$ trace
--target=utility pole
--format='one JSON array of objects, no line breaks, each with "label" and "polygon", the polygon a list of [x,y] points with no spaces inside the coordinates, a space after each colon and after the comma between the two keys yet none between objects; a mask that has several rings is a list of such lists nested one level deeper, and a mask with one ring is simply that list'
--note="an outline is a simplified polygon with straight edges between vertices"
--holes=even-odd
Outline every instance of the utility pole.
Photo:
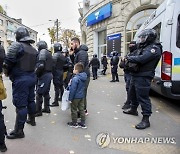
[{"label": "utility pole", "polygon": [[56,26],[57,38],[57,43],[58,41],[58,29],[59,31],[58,26],[58,19],[56,20],[56,24],[57,28]]}]

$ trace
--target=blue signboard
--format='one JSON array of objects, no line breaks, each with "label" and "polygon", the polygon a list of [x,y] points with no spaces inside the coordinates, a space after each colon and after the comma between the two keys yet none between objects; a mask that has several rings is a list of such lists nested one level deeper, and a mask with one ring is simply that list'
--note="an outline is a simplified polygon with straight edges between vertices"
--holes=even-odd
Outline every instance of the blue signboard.
[{"label": "blue signboard", "polygon": [[87,17],[87,26],[90,26],[95,24],[110,17],[112,14],[112,5],[113,4],[109,3],[108,4],[99,9],[92,13]]},{"label": "blue signboard", "polygon": [[107,55],[110,56],[111,56],[111,52],[116,51],[119,53],[119,57],[121,54],[121,33],[116,33],[118,34],[114,34],[107,36]]}]

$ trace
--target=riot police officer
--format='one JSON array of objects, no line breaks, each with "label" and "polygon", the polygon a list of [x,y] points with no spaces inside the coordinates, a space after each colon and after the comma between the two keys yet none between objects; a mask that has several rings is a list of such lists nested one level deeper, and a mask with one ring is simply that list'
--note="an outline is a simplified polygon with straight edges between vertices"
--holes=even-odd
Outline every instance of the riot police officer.
[{"label": "riot police officer", "polygon": [[67,47],[62,49],[62,53],[65,57],[65,58],[64,72],[66,72],[66,76],[64,80],[64,87],[67,88],[69,82],[72,77],[73,73],[73,64],[69,55],[69,53]]},{"label": "riot police officer", "polygon": [[100,67],[100,62],[98,58],[97,59],[97,54],[94,54],[92,59],[91,60],[89,64],[89,68],[90,67],[92,66],[93,80],[97,79],[97,72]]},{"label": "riot police officer", "polygon": [[35,42],[32,38],[31,40],[28,30],[24,27],[20,27],[16,30],[15,34],[16,38],[16,42],[14,42],[9,46],[4,63],[4,67],[6,75],[10,77],[10,79],[12,82],[13,100],[13,104],[16,108],[16,120],[14,130],[6,137],[9,139],[24,138],[25,136],[23,131],[24,127],[27,117],[27,112],[31,117],[30,121],[31,120],[30,124],[34,126],[36,125],[35,120],[35,96],[34,92],[36,81],[36,76],[34,70],[35,70],[37,54],[37,50],[30,45]]},{"label": "riot police officer", "polygon": [[109,82],[119,82],[118,74],[118,70],[116,69],[118,69],[118,65],[119,61],[118,52],[117,51],[113,51],[112,55],[113,55],[111,59],[111,63],[110,61],[111,66],[112,80]]},{"label": "riot police officer", "polygon": [[[3,105],[2,107],[2,102],[0,99],[0,151],[3,152],[7,151],[7,148],[5,143],[5,139],[6,129],[4,121],[4,115],[2,113]],[[5,55],[5,51],[2,45],[1,44],[1,40],[0,43],[0,73],[2,73],[2,67]]]},{"label": "riot police officer", "polygon": [[107,66],[108,64],[106,55],[103,55],[102,59],[101,57],[101,63],[103,66],[102,74],[105,75],[106,75]]},{"label": "riot police officer", "polygon": [[52,107],[59,106],[59,102],[58,104],[59,98],[59,94],[61,99],[64,91],[63,82],[63,68],[65,64],[65,56],[61,53],[62,51],[62,47],[60,43],[55,43],[54,46],[53,64],[53,81],[55,93],[54,102],[50,106]]},{"label": "riot police officer", "polygon": [[[42,112],[49,113],[50,113],[50,107],[49,109],[50,102],[49,104],[50,99],[50,95],[49,94],[52,77],[52,73],[53,61],[51,53],[47,49],[47,43],[44,41],[39,41],[37,44],[38,49],[39,53],[37,60],[36,72],[38,79],[36,94],[36,116],[42,116]],[[42,109],[43,97],[44,99],[44,109]]]},{"label": "riot police officer", "polygon": [[145,30],[144,30],[139,34],[137,43],[139,44],[138,47],[139,52],[137,52],[135,56],[131,56],[127,57],[127,59],[130,63],[134,63],[138,65],[138,69],[130,74],[132,74],[132,76],[130,86],[130,94],[132,103],[130,109],[123,111],[125,114],[138,115],[137,108],[139,104],[141,105],[143,118],[141,122],[135,126],[137,130],[138,129],[144,129],[151,126],[150,125],[149,118],[152,113],[151,108],[151,102],[149,98],[149,94],[151,82],[155,74],[155,69],[161,56],[162,51],[162,47],[160,43],[156,43],[156,39],[157,35],[155,30],[151,29],[147,29]]}]

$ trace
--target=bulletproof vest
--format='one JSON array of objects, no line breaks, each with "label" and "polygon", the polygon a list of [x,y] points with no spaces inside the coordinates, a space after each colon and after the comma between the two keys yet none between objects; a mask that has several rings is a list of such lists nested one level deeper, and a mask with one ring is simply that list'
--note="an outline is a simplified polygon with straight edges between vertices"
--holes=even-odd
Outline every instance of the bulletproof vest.
[{"label": "bulletproof vest", "polygon": [[53,59],[57,59],[55,61],[55,68],[61,70],[63,70],[63,67],[65,63],[66,59],[64,55],[61,54],[63,53],[57,52],[53,55]]},{"label": "bulletproof vest", "polygon": [[[160,56],[156,56],[154,59],[142,65],[140,65],[139,72],[145,72],[150,71],[154,71],[160,59]],[[150,45],[145,48],[142,50],[151,50],[151,49],[153,45]],[[161,50],[160,47],[159,50]]]},{"label": "bulletproof vest", "polygon": [[119,57],[117,56],[113,56],[111,60],[112,65],[118,65],[119,61]]},{"label": "bulletproof vest", "polygon": [[24,51],[23,55],[17,63],[17,66],[22,70],[27,72],[31,72],[35,70],[36,62],[37,54],[37,50],[30,45],[25,43],[21,43],[21,44],[23,47]]},{"label": "bulletproof vest", "polygon": [[47,72],[51,72],[52,71],[53,61],[51,53],[46,49],[42,49],[39,54],[39,59],[40,61],[44,61],[45,65],[44,71]]}]

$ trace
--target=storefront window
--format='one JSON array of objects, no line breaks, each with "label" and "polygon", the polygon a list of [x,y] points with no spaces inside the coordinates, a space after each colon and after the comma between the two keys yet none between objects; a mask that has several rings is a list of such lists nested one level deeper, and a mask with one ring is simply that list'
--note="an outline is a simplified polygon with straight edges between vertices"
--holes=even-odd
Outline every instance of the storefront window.
[{"label": "storefront window", "polygon": [[179,49],[180,47],[180,14],[178,17],[177,31],[177,39],[176,44]]},{"label": "storefront window", "polygon": [[149,10],[144,10],[139,12],[130,18],[130,19],[127,24],[126,29],[126,51],[128,48],[129,44],[133,39],[137,31],[140,27],[147,19],[154,11],[156,9],[147,9]]},{"label": "storefront window", "polygon": [[107,48],[106,50],[107,44],[106,39],[107,35],[107,31],[105,30],[98,32],[98,58],[100,58],[104,55],[107,54]]}]

